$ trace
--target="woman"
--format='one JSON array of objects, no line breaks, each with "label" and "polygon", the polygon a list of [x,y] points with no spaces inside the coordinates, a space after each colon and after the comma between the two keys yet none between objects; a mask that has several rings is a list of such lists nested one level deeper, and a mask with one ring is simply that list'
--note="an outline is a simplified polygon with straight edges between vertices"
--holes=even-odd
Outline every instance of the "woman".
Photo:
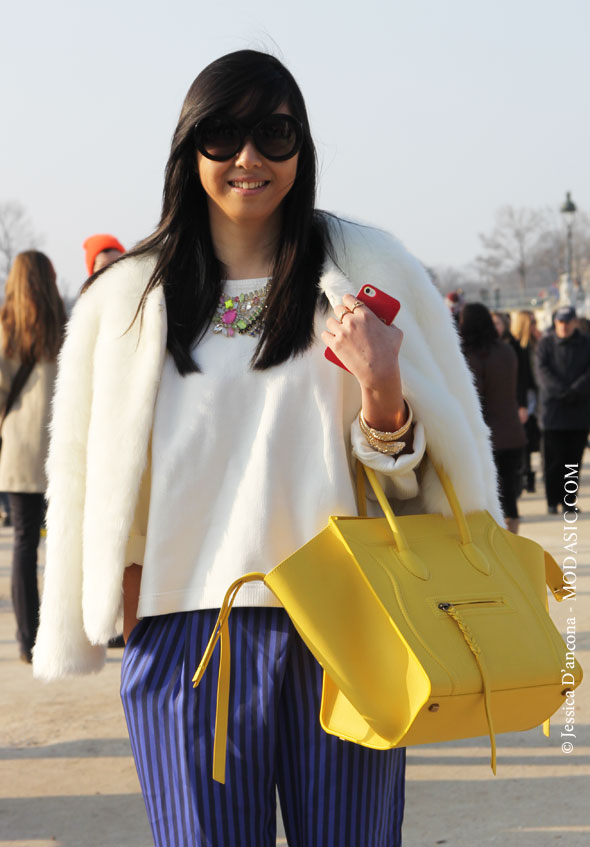
[{"label": "woman", "polygon": [[524,310],[513,313],[511,325],[511,335],[518,343],[522,356],[523,381],[526,389],[526,398],[527,402],[526,417],[521,416],[521,421],[524,425],[526,440],[524,455],[523,483],[529,493],[535,493],[535,474],[531,464],[531,456],[533,452],[538,452],[540,448],[540,431],[537,418],[538,393],[534,373],[536,349],[540,334],[537,328],[536,319],[533,312]]},{"label": "woman", "polygon": [[464,306],[461,312],[459,326],[463,350],[468,364],[474,375],[482,406],[483,416],[491,431],[494,456],[498,474],[500,500],[507,528],[514,533],[518,533],[519,521],[517,501],[520,489],[520,476],[522,461],[522,448],[525,442],[525,434],[519,417],[516,399],[517,359],[513,350],[499,339],[494,322],[487,308],[482,303],[471,303]]},{"label": "woman", "polygon": [[513,348],[517,361],[516,398],[518,406],[518,413],[520,421],[524,426],[528,417],[528,407],[527,392],[530,382],[530,368],[526,352],[520,345],[518,341],[511,332],[511,323],[512,319],[510,313],[498,312],[492,312],[491,316],[499,338]]},{"label": "woman", "polygon": [[7,278],[4,304],[0,312],[0,408],[4,408],[14,381],[21,367],[29,365],[31,369],[2,426],[2,449],[0,453],[0,490],[9,492],[10,508],[14,530],[11,589],[21,660],[30,663],[38,625],[39,603],[37,580],[37,553],[45,506],[44,497],[47,482],[44,467],[47,456],[49,436],[48,429],[50,405],[57,368],[56,358],[63,339],[65,320],[64,306],[56,285],[56,274],[48,257],[39,251],[27,251],[17,255]]},{"label": "woman", "polygon": [[[376,751],[339,741],[318,728],[321,673],[274,597],[262,586],[246,585],[230,618],[233,664],[226,785],[211,781],[217,657],[196,694],[191,682],[231,580],[251,570],[269,570],[324,527],[330,514],[356,514],[352,471],[356,457],[380,472],[391,497],[428,511],[449,510],[435,474],[423,459],[425,444],[451,473],[462,504],[499,514],[488,435],[448,313],[422,267],[388,235],[315,211],[315,153],[303,98],[292,75],[273,56],[242,50],[213,62],[195,80],[184,101],[166,170],[162,217],[157,231],[91,283],[76,306],[61,360],[51,442],[46,583],[34,667],[44,679],[100,669],[124,591],[126,645],[121,690],[135,758],[156,844],[272,845],[275,841],[275,782],[278,786],[289,843],[399,845],[404,801],[404,750]],[[397,327],[387,327],[353,296],[368,281],[402,301]],[[325,360],[326,344],[350,372]],[[359,426],[361,407],[367,432],[380,449],[373,449]],[[62,466],[74,447],[79,459]]]},{"label": "woman", "polygon": [[508,340],[510,336],[510,325],[511,321],[510,314],[506,312],[494,311],[491,314],[492,320],[498,335],[503,340]]}]

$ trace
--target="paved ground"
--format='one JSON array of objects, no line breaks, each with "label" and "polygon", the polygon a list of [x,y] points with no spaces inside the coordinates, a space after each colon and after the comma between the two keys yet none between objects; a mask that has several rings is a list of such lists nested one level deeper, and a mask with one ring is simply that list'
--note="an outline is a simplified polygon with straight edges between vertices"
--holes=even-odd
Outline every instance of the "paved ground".
[{"label": "paved ground", "polygon": [[[103,674],[46,686],[32,680],[29,667],[18,662],[9,589],[11,530],[3,529],[0,538],[0,847],[148,847],[152,844],[129,747],[118,692],[120,651],[111,651]],[[587,682],[576,693],[576,737],[572,753],[561,752],[564,718],[557,713],[550,740],[539,731],[499,736],[498,776],[493,777],[488,766],[489,752],[485,739],[413,748],[409,755],[404,847],[501,845],[505,847],[543,847],[559,843],[573,847],[590,844],[590,707]],[[551,601],[552,615],[562,630],[567,616],[576,617],[578,659],[590,669],[590,467],[585,468],[586,495],[579,501],[583,511],[579,521],[578,571],[579,575],[577,601],[559,606]],[[524,495],[520,505],[524,518],[521,531],[563,558],[563,519],[546,517],[542,495]],[[281,832],[277,845],[287,845]],[[341,845],[313,845],[317,847],[337,847]]]}]

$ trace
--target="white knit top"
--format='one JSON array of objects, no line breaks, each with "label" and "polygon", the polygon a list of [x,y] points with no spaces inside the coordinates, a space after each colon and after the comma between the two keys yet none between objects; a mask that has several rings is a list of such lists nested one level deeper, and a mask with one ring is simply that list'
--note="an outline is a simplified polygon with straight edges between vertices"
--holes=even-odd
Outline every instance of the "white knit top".
[{"label": "white knit top", "polygon": [[[327,316],[318,309],[316,320],[316,340],[306,352],[272,368],[256,372],[249,364],[258,339],[245,334],[228,337],[208,331],[193,353],[202,372],[181,377],[168,353],[157,398],[152,435],[151,460],[143,479],[126,560],[143,565],[138,617],[199,609],[219,608],[230,582],[250,571],[267,572],[324,528],[330,515],[356,514],[352,454],[360,455],[363,461],[389,477],[389,492],[406,499],[418,493],[415,469],[424,452],[424,434],[420,422],[416,426],[413,453],[394,458],[371,451],[355,420],[360,406],[360,390],[356,378],[324,359],[324,347],[319,336]],[[273,606],[279,603],[261,583],[249,583],[241,589],[236,606]],[[264,287],[266,279],[226,281],[223,291],[230,296]]]}]

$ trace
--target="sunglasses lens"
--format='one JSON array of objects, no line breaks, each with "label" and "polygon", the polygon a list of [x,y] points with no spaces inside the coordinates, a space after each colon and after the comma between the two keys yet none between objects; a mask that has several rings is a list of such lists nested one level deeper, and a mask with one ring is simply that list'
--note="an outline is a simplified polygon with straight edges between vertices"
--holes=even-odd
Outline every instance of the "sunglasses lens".
[{"label": "sunglasses lens", "polygon": [[267,158],[276,161],[287,160],[297,153],[302,144],[302,132],[299,123],[289,115],[273,114],[263,119],[252,129],[244,127],[230,117],[218,116],[207,117],[198,123],[196,130],[196,140],[199,151],[208,158],[218,161],[226,161],[236,155],[241,149],[247,136],[251,132],[254,143],[261,154]]},{"label": "sunglasses lens", "polygon": [[291,116],[278,114],[268,116],[257,125],[254,131],[254,139],[256,146],[262,155],[272,160],[278,161],[290,158],[298,151],[301,145],[301,131],[297,122]]},{"label": "sunglasses lens", "polygon": [[227,118],[220,118],[210,117],[201,121],[198,127],[198,149],[206,156],[213,159],[222,161],[230,158],[240,149],[241,141],[239,127]]}]

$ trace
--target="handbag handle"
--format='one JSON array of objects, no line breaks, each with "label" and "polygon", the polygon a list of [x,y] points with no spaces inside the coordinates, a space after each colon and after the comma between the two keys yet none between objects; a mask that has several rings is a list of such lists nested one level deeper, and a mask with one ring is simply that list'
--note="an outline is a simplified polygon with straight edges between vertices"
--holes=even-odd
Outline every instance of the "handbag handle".
[{"label": "handbag handle", "polygon": [[[426,565],[411,549],[395,514],[378,480],[376,473],[357,459],[357,489],[358,507],[360,516],[366,516],[366,499],[364,485],[364,474],[366,476],[387,520],[393,535],[397,554],[406,568],[416,576],[422,579],[428,579],[430,574]],[[427,450],[428,457],[434,468],[448,501],[458,529],[461,548],[471,565],[486,576],[491,572],[491,566],[486,557],[473,541],[468,524],[451,481],[444,469],[433,458],[429,450]]]}]

